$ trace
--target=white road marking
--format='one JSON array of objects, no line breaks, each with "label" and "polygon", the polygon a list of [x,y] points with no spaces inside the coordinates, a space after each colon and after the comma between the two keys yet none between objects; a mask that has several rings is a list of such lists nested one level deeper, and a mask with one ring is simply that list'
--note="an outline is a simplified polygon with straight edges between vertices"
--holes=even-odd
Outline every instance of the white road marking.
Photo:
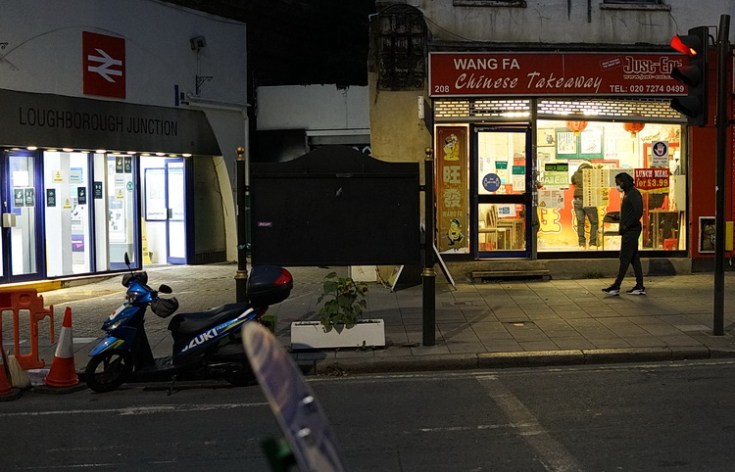
[{"label": "white road marking", "polygon": [[503,411],[525,441],[539,455],[539,460],[547,470],[556,472],[569,471],[579,471],[583,470],[574,457],[562,444],[551,436],[538,421],[528,408],[509,390],[496,378],[484,376],[478,376],[477,381],[483,387],[490,397]]},{"label": "white road marking", "polygon": [[[424,433],[434,433],[455,432],[474,431],[489,430],[508,429],[528,426],[526,425],[519,425],[511,423],[506,423],[504,424],[481,425],[467,426],[441,427],[427,428],[419,428],[418,431]],[[415,434],[415,431],[405,431],[406,434]]]},{"label": "white road marking", "polygon": [[[72,464],[52,465],[21,467],[13,469],[16,470],[55,470],[59,469],[63,470],[76,469],[92,469],[94,470],[103,467],[109,468],[113,467],[125,467],[128,463],[85,463],[83,464]],[[153,461],[147,463],[152,465],[157,464],[174,464],[178,461],[172,460],[170,461]]]},{"label": "white road marking", "polygon": [[33,411],[0,413],[0,418],[17,417],[33,417],[63,415],[74,415],[85,414],[90,415],[103,414],[107,415],[112,414],[123,416],[145,415],[167,413],[195,412],[199,412],[215,410],[223,410],[243,408],[262,407],[268,406],[268,402],[257,402],[253,403],[206,404],[159,405],[108,409],[63,410]]}]

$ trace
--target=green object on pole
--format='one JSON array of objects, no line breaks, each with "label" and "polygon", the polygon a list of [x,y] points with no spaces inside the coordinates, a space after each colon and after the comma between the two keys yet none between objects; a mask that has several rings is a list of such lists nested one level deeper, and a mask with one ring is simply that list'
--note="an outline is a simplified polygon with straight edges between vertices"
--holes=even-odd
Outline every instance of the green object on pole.
[{"label": "green object on pole", "polygon": [[280,439],[269,437],[262,442],[261,446],[267,458],[272,471],[275,472],[287,472],[296,466],[295,458],[287,442],[281,438]]}]

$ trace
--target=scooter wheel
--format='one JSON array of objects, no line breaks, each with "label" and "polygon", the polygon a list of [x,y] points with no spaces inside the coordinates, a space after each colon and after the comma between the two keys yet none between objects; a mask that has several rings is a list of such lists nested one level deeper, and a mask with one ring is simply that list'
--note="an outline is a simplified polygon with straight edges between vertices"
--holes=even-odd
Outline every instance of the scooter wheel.
[{"label": "scooter wheel", "polygon": [[117,350],[110,350],[96,356],[91,359],[87,365],[85,371],[85,375],[87,386],[94,391],[100,393],[108,392],[116,389],[125,382],[125,381],[132,372],[133,366],[129,353]]},{"label": "scooter wheel", "polygon": [[256,384],[257,380],[254,373],[249,365],[243,365],[242,369],[238,369],[230,372],[225,375],[224,378],[227,382],[234,386],[240,387],[252,385]]}]

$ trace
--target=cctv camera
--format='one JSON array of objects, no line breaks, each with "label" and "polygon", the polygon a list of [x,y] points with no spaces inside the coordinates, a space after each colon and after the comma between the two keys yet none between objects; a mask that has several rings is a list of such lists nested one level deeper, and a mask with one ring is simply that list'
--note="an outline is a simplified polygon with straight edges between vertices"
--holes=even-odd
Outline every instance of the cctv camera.
[{"label": "cctv camera", "polygon": [[198,36],[190,39],[190,43],[191,47],[192,50],[197,51],[205,47],[206,47],[206,40],[204,36]]}]

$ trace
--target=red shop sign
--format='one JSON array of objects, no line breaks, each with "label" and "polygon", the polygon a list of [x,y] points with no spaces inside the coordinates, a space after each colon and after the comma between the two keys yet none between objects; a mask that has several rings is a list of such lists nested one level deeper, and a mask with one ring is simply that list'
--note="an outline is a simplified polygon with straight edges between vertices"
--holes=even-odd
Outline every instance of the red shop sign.
[{"label": "red shop sign", "polygon": [[429,54],[429,74],[430,96],[437,97],[501,95],[506,96],[662,96],[685,95],[687,88],[669,75],[673,68],[684,66],[685,59],[681,54],[637,53],[453,53],[435,52]]},{"label": "red shop sign", "polygon": [[669,168],[638,168],[634,170],[634,179],[635,185],[640,191],[658,193],[657,191],[664,189],[669,190]]}]

